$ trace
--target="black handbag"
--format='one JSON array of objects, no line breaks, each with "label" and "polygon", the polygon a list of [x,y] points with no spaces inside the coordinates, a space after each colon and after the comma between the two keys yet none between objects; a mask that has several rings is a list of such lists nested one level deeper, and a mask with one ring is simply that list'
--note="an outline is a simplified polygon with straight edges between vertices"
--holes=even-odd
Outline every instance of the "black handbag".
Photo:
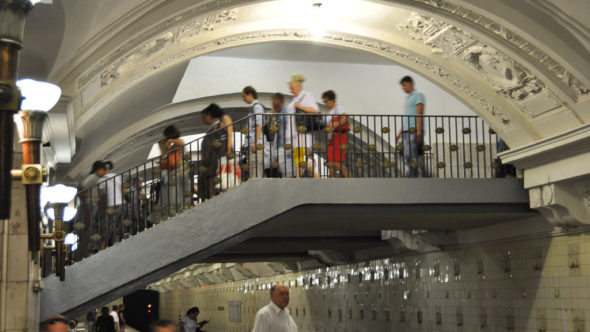
[{"label": "black handbag", "polygon": [[316,114],[311,114],[307,113],[300,108],[296,108],[296,123],[298,127],[301,126],[306,127],[308,131],[318,131],[322,130],[327,126],[323,120],[323,116]]}]

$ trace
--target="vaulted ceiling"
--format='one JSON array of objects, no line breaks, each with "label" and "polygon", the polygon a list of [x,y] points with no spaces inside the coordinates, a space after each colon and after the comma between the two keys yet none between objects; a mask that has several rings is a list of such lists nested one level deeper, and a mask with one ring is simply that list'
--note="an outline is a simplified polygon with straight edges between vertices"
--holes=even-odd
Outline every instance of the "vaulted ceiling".
[{"label": "vaulted ceiling", "polygon": [[[231,55],[233,47],[257,44],[269,44],[239,55],[252,56],[267,51],[282,55],[270,45],[277,42],[292,42],[331,46],[352,51],[342,53],[334,61],[368,61],[397,63],[419,73],[455,96],[483,118],[512,146],[517,147],[587,123],[590,118],[590,3],[585,0],[475,0],[467,1],[403,0],[375,1],[353,0],[325,0],[318,11],[311,4],[318,1],[299,0],[266,1],[244,0],[209,1],[179,0],[128,1],[108,0],[96,1],[56,0],[51,4],[41,4],[32,12],[27,24],[20,75],[47,79],[60,85],[64,92],[62,101],[54,112],[67,112],[69,133],[78,143],[71,165],[66,166],[68,176],[75,177],[83,173],[95,159],[105,156],[121,141],[139,134],[131,128],[135,122],[157,111],[170,102],[190,58],[221,51]],[[319,27],[326,32],[320,36],[313,34]],[[358,56],[359,52],[372,56]]]}]

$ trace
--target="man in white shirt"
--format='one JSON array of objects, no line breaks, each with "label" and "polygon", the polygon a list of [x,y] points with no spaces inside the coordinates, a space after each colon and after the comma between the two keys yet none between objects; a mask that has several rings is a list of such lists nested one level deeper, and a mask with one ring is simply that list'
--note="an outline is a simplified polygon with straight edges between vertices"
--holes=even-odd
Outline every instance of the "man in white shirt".
[{"label": "man in white shirt", "polygon": [[263,163],[264,157],[264,141],[263,136],[264,116],[264,107],[257,99],[257,92],[252,86],[246,86],[242,92],[242,97],[245,102],[250,105],[251,109],[248,127],[248,144],[250,149],[248,159],[249,169],[248,178],[262,178],[264,174],[264,167]]},{"label": "man in white shirt", "polygon": [[108,171],[113,169],[113,164],[109,161],[96,161],[93,165],[91,174],[96,174],[101,200],[106,200],[106,207],[101,204],[99,213],[99,222],[101,227],[105,232],[103,242],[101,246],[103,250],[106,245],[111,245],[120,241],[122,233],[122,206],[124,202],[124,193],[122,185],[122,175],[117,175]]},{"label": "man in white shirt", "polygon": [[118,306],[116,305],[115,304],[112,308],[112,312],[109,314],[113,317],[115,324],[115,330],[118,331],[119,331],[119,315],[117,309],[118,311]]},{"label": "man in white shirt", "polygon": [[297,327],[287,308],[286,308],[289,302],[289,289],[284,285],[278,284],[271,287],[270,294],[271,298],[271,302],[257,312],[254,325],[252,332],[297,332]]}]

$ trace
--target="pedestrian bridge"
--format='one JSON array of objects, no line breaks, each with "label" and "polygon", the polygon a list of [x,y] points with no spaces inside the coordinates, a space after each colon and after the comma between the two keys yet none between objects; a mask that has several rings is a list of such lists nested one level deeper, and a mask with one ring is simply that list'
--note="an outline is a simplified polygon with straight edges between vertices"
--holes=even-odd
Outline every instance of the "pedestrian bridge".
[{"label": "pedestrian bridge", "polygon": [[[308,128],[302,125],[293,126],[292,137],[303,139],[306,147],[305,160],[293,163],[293,142],[276,143],[267,141],[254,147],[266,155],[260,163],[249,163],[246,158],[256,158],[249,147],[242,148],[250,129],[249,116],[221,129],[233,134],[230,151],[219,152],[228,145],[211,139],[215,132],[188,143],[179,149],[150,160],[79,192],[76,202],[78,213],[69,230],[79,236],[78,249],[66,270],[65,282],[45,272],[41,320],[57,312],[75,316],[155,282],[189,265],[206,262],[242,262],[295,261],[315,258],[326,266],[394,255],[396,246],[416,250],[422,242],[432,249],[442,249],[456,244],[452,231],[466,230],[513,221],[537,215],[529,207],[528,196],[519,179],[502,177],[502,166],[496,156],[501,142],[495,133],[480,118],[469,116],[422,116],[412,121],[409,116],[387,116],[347,115],[348,131],[335,133],[334,128]],[[242,175],[208,173],[207,163],[221,164],[222,158],[241,167]],[[422,133],[421,145],[408,150],[408,146],[397,139],[398,133],[405,130],[410,133]],[[348,178],[337,178],[336,163],[328,159],[328,148],[345,159],[338,167],[348,169]],[[329,143],[334,134],[347,135],[347,143],[336,146]],[[284,178],[257,178],[270,169]],[[289,115],[288,123],[296,123],[298,115]],[[416,170],[418,178],[409,178],[408,170]],[[308,178],[294,178],[299,167],[301,176],[307,172]],[[174,168],[164,166],[176,157]],[[403,126],[410,123],[420,124],[419,128]],[[280,129],[271,127],[268,132],[277,133]]]},{"label": "pedestrian bridge", "polygon": [[57,312],[75,316],[155,282],[182,268],[198,262],[287,260],[308,255],[312,251],[330,250],[350,259],[355,250],[385,247],[391,245],[382,238],[381,230],[409,230],[426,229],[432,232],[468,229],[525,218],[536,214],[529,209],[528,196],[518,179],[436,179],[432,178],[404,179],[261,179],[251,180],[225,193],[69,266],[66,271],[66,280],[62,282],[55,276],[46,277],[43,281],[45,288],[42,293],[41,320]]}]

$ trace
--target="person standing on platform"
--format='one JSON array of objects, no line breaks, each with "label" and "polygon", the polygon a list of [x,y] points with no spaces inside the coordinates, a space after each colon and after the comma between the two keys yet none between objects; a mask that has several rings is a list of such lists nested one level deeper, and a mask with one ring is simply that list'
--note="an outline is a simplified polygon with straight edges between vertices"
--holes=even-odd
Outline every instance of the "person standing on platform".
[{"label": "person standing on platform", "polygon": [[199,307],[191,307],[187,312],[185,316],[181,319],[180,324],[181,328],[183,332],[196,332],[201,331],[202,327],[208,323],[208,320],[204,320],[198,323],[198,316],[200,312]]},{"label": "person standing on platform", "polygon": [[271,298],[271,302],[259,310],[256,315],[254,326],[252,332],[297,332],[297,327],[287,308],[286,308],[289,303],[289,289],[284,285],[278,284],[271,287],[270,294]]},{"label": "person standing on platform", "polygon": [[96,320],[96,311],[93,309],[86,314],[85,319],[85,324],[86,332],[93,332],[95,331],[94,327]]},{"label": "person standing on platform", "polygon": [[119,332],[120,328],[119,323],[118,305],[114,305],[110,314],[113,318],[114,321],[115,331]]},{"label": "person standing on platform", "polygon": [[108,307],[104,307],[100,310],[102,315],[98,318],[96,322],[95,327],[96,332],[115,332],[115,322],[113,316],[109,314],[109,310]]},{"label": "person standing on platform", "polygon": [[124,304],[120,304],[118,309],[119,321],[120,332],[125,332],[126,321],[125,316],[125,306]]},{"label": "person standing on platform", "polygon": [[413,80],[410,76],[406,76],[401,79],[400,83],[404,92],[407,93],[407,97],[404,108],[404,116],[402,119],[402,130],[396,135],[396,142],[401,137],[403,145],[404,173],[405,177],[413,178],[417,177],[419,168],[418,161],[418,147],[421,145],[423,137],[422,116],[424,114],[425,100],[424,95],[415,89]]}]

